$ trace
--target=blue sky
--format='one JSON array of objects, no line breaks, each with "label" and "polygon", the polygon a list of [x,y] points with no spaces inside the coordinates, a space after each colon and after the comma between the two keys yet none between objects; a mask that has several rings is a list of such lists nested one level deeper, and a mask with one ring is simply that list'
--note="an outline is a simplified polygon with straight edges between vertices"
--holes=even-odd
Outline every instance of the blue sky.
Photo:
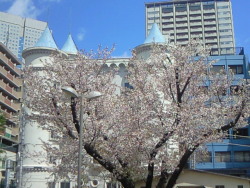
[{"label": "blue sky", "polygon": [[[151,2],[154,0],[71,0],[0,0],[0,11],[12,13],[25,17],[29,17],[48,22],[50,27],[53,31],[53,35],[58,46],[61,48],[67,37],[68,33],[71,33],[79,49],[94,50],[100,45],[104,47],[110,47],[114,44],[116,45],[116,49],[113,54],[115,56],[128,56],[132,48],[144,42],[145,36],[145,2]],[[250,57],[250,0],[232,0],[233,10],[236,45],[245,47],[245,51]]]}]

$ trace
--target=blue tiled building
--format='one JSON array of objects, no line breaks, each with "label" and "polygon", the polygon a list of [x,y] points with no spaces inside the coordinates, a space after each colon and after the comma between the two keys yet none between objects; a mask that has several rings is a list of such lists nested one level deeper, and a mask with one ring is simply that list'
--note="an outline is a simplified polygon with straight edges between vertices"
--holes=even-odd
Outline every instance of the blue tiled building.
[{"label": "blue tiled building", "polygon": [[[230,130],[228,133],[228,137],[221,142],[215,143],[207,143],[207,153],[203,156],[197,156],[198,154],[194,155],[191,159],[190,167],[196,169],[209,170],[223,173],[228,174],[240,176],[250,176],[250,126],[246,125],[246,127],[235,130]],[[234,54],[230,54],[218,56],[211,55],[208,60],[217,60],[213,67],[213,71],[219,71],[223,69],[228,73],[230,68],[234,72],[235,78],[232,84],[231,88],[229,88],[226,94],[230,94],[231,91],[239,86],[239,79],[245,79],[246,82],[248,82],[249,76],[249,62],[247,57],[244,53],[244,48],[236,48]]]}]

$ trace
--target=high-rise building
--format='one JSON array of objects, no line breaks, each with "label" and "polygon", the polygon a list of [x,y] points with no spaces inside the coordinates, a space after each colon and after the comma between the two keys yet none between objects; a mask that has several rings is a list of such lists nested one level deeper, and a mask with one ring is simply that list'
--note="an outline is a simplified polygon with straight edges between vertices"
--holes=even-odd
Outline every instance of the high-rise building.
[{"label": "high-rise building", "polygon": [[233,27],[232,11],[231,0],[172,0],[170,1],[154,2],[145,4],[146,10],[146,34],[147,36],[154,22],[158,24],[164,36],[168,36],[171,43],[179,44],[183,45],[187,44],[190,39],[195,38],[199,38],[203,40],[204,44],[214,49],[213,53],[218,55],[221,54],[234,54],[235,50],[234,30]]},{"label": "high-rise building", "polygon": [[0,42],[0,106],[0,110],[6,118],[6,123],[0,131],[0,151],[5,151],[0,153],[0,169],[3,173],[0,174],[0,188],[4,185],[10,185],[14,184],[15,180],[15,173],[14,173],[16,165],[16,160],[17,146],[19,142],[19,121],[18,123],[19,118],[20,104],[20,99],[22,98],[22,94],[21,90],[22,82],[20,78],[22,72],[15,66],[21,65],[21,62],[17,58],[4,44]]},{"label": "high-rise building", "polygon": [[19,16],[14,15],[2,12],[0,12],[0,42],[1,42],[15,55],[20,59],[22,59],[22,51],[27,48],[29,47],[33,47],[36,43],[40,37],[42,32],[44,31],[48,23],[28,18],[23,18]]}]

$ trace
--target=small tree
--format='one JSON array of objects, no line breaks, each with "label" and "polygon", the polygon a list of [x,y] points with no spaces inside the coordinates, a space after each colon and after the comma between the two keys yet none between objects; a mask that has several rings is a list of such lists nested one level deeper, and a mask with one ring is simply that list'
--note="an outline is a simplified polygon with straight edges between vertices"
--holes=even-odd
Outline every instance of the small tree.
[{"label": "small tree", "polygon": [[31,68],[27,68],[26,81],[27,85],[28,105],[35,113],[30,117],[38,121],[43,128],[53,130],[58,136],[57,144],[60,148],[46,145],[48,151],[53,152],[55,156],[61,157],[61,163],[55,168],[60,175],[60,168],[65,168],[74,174],[76,164],[77,142],[79,130],[79,118],[77,114],[79,110],[79,101],[76,97],[71,99],[71,103],[67,103],[60,88],[61,86],[70,85],[80,93],[96,89],[105,95],[93,101],[84,101],[84,109],[88,115],[84,122],[84,151],[105,169],[126,188],[134,188],[137,180],[144,179],[147,188],[152,187],[153,177],[159,174],[160,178],[157,187],[165,187],[170,188],[174,186],[181,172],[187,163],[190,156],[197,148],[209,142],[223,138],[224,134],[228,129],[238,126],[244,125],[244,118],[248,112],[246,90],[245,86],[236,95],[231,95],[227,92],[230,86],[234,76],[222,73],[217,75],[210,71],[213,62],[207,62],[208,52],[198,42],[194,41],[187,46],[153,45],[150,57],[146,60],[139,59],[135,53],[127,67],[128,74],[125,78],[134,89],[120,87],[121,95],[114,94],[117,87],[113,81],[115,71],[105,68],[109,54],[107,50],[99,51],[101,60],[88,55],[79,55],[73,62],[56,55],[52,64],[44,62],[43,73],[35,71]]}]

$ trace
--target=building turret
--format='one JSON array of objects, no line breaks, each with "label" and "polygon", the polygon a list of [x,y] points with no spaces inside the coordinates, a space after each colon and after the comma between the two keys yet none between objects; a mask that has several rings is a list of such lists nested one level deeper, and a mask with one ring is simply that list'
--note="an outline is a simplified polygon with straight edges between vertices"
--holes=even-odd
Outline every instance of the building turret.
[{"label": "building turret", "polygon": [[25,60],[25,66],[41,67],[43,66],[43,62],[48,61],[46,62],[51,62],[52,60],[51,54],[60,53],[64,54],[66,57],[66,54],[59,50],[55,42],[51,32],[47,26],[46,28],[37,42],[34,47],[28,48],[24,50],[22,55]]},{"label": "building turret", "polygon": [[75,56],[78,52],[78,50],[73,39],[72,38],[71,34],[69,34],[68,37],[61,50],[69,55],[69,57]]},{"label": "building turret", "polygon": [[152,45],[156,44],[155,43],[161,44],[165,45],[164,44],[168,43],[168,39],[165,38],[160,31],[158,25],[155,23],[154,23],[149,33],[149,34],[145,40],[143,44],[136,47],[135,48],[136,56],[137,54],[138,58],[147,59],[149,56],[152,49]]},{"label": "building turret", "polygon": [[[20,168],[21,173],[20,178],[22,182],[20,183],[20,187],[26,188],[30,187],[34,188],[36,187],[43,188],[47,188],[51,182],[54,182],[53,175],[52,177],[50,171],[53,166],[49,161],[50,157],[45,150],[43,146],[43,142],[51,142],[51,133],[48,131],[41,128],[37,122],[27,120],[23,120],[21,133],[22,141],[20,145],[22,156],[22,164]],[[54,40],[51,32],[48,27],[47,27],[34,47],[28,48],[24,50],[22,55],[25,60],[25,66],[30,66],[34,67],[34,69],[39,71],[39,74],[43,74],[42,68],[45,62],[52,63],[54,60],[52,54],[60,54],[66,57],[68,56],[64,51],[59,50]],[[25,102],[28,102],[28,99],[24,99],[23,109],[24,113],[31,115],[34,113],[40,113],[38,112],[34,112],[29,109],[25,106]],[[60,186],[58,184],[56,187]]]}]

